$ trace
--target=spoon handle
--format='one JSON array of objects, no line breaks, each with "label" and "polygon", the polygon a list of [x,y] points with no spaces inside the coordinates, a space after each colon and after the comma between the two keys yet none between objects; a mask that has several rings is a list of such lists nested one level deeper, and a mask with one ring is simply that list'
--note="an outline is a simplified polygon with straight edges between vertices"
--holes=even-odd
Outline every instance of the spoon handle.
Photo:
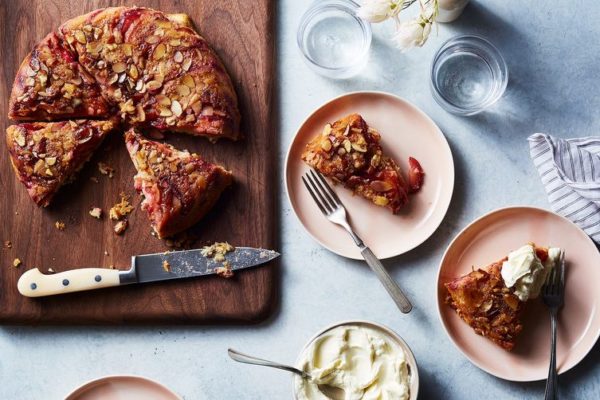
[{"label": "spoon handle", "polygon": [[228,351],[228,355],[235,361],[243,363],[276,368],[288,371],[301,376],[306,379],[311,379],[311,376],[305,372],[299,369],[293,367],[262,359],[245,354],[239,352],[235,350],[230,348]]}]

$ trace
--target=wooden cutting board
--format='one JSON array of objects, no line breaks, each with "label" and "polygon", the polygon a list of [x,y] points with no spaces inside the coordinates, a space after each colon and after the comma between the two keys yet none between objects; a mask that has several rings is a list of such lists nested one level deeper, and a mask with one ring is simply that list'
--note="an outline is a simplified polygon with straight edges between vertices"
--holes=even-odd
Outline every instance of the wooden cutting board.
[{"label": "wooden cutting board", "polygon": [[[260,321],[270,315],[277,303],[278,273],[275,263],[238,273],[230,280],[214,277],[120,288],[35,299],[23,298],[16,289],[17,280],[25,270],[36,266],[44,272],[51,268],[57,272],[79,267],[110,267],[129,269],[131,255],[169,251],[167,243],[152,236],[148,219],[133,188],[134,169],[119,133],[107,140],[81,172],[75,182],[63,188],[48,209],[36,208],[12,171],[4,138],[0,144],[0,221],[0,322],[7,324],[85,324],[246,322]],[[236,0],[123,1],[13,0],[0,7],[0,117],[2,133],[11,122],[7,118],[7,106],[15,73],[20,63],[36,43],[67,19],[110,5],[142,5],[173,13],[187,13],[192,19],[199,33],[206,38],[223,60],[233,80],[240,102],[244,140],[236,143],[225,141],[213,144],[202,138],[171,135],[165,140],[177,147],[196,152],[209,161],[218,162],[232,170],[236,179],[234,186],[224,194],[215,208],[192,232],[199,238],[195,247],[218,241],[228,241],[233,244],[277,249],[276,184],[276,138],[273,123],[273,6],[270,0]],[[122,237],[113,233],[113,222],[105,217],[99,221],[87,214],[93,206],[101,207],[105,213],[118,201],[120,192],[128,194],[136,208],[130,216],[128,229]],[[113,179],[99,173],[98,164],[101,160],[116,170]],[[62,232],[54,226],[57,221],[63,221],[66,227]],[[16,269],[12,265],[16,257],[24,263]]]}]

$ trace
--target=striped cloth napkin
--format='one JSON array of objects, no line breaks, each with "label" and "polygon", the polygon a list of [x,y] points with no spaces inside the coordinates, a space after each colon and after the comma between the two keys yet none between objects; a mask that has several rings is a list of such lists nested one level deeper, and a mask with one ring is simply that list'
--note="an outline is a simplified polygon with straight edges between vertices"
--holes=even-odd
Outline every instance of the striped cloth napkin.
[{"label": "striped cloth napkin", "polygon": [[600,245],[600,137],[589,137],[573,139],[564,139],[556,138],[546,134],[536,133],[528,138],[530,149],[530,155],[537,169],[548,196],[553,211],[571,220],[586,232],[596,243]]}]

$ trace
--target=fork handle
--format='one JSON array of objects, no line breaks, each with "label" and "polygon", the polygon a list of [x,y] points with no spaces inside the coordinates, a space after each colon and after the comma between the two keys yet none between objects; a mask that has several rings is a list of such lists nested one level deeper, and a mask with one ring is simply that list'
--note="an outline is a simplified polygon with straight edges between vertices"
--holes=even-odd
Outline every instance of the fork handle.
[{"label": "fork handle", "polygon": [[551,312],[551,353],[549,370],[548,377],[546,384],[545,395],[545,400],[558,400],[558,376],[556,368],[556,346],[557,324],[557,316],[556,312]]},{"label": "fork handle", "polygon": [[361,254],[369,266],[376,275],[396,304],[403,313],[409,313],[412,309],[412,305],[398,285],[389,274],[381,262],[368,247],[364,246],[361,250]]}]

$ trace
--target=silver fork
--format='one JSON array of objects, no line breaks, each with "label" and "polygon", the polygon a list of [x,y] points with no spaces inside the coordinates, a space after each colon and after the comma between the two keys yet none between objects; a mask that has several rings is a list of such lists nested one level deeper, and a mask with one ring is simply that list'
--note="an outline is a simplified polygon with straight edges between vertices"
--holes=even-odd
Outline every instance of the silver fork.
[{"label": "silver fork", "polygon": [[562,308],[564,296],[564,250],[560,256],[558,268],[554,267],[549,274],[543,288],[543,300],[550,312],[551,318],[551,353],[549,370],[545,393],[545,400],[558,400],[558,374],[556,368],[556,347],[557,325],[557,317],[559,309]]},{"label": "silver fork", "polygon": [[363,257],[369,266],[376,275],[396,304],[403,313],[408,313],[412,310],[412,305],[400,288],[385,269],[383,265],[369,248],[364,244],[362,240],[352,229],[348,222],[346,209],[335,192],[331,188],[320,173],[311,170],[302,177],[303,183],[321,211],[326,217],[330,221],[344,228],[350,235],[360,250]]}]

